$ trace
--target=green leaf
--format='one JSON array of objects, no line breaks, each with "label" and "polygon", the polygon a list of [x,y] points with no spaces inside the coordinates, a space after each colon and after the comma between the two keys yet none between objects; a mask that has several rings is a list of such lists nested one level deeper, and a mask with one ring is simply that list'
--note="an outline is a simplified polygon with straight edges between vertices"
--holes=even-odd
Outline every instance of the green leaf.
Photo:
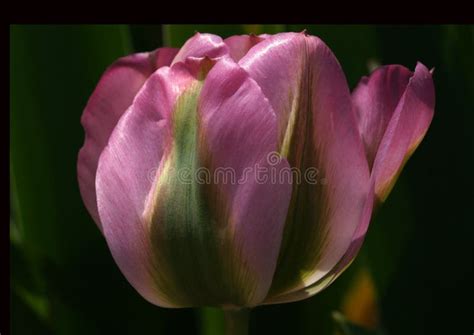
[{"label": "green leaf", "polygon": [[10,174],[18,226],[22,234],[25,246],[35,258],[46,258],[57,263],[64,263],[70,254],[80,249],[78,244],[82,242],[78,237],[95,228],[83,207],[78,191],[75,165],[77,152],[83,141],[83,132],[79,122],[82,111],[101,74],[115,59],[130,52],[130,45],[127,26],[25,26],[13,25],[10,32],[11,86],[10,157]]},{"label": "green leaf", "polygon": [[10,321],[12,325],[10,327],[12,334],[24,334],[47,335],[52,335],[52,330],[49,324],[39,317],[23,299],[19,297],[16,291],[13,291],[11,294],[10,313],[11,317]]},{"label": "green leaf", "polygon": [[[10,175],[14,216],[12,222],[13,239],[16,243],[14,257],[24,257],[23,262],[12,264],[12,286],[15,290],[14,299],[21,299],[19,306],[29,306],[41,321],[47,317],[58,334],[79,334],[78,324],[85,324],[86,317],[69,317],[75,313],[70,297],[76,295],[86,300],[89,293],[95,292],[93,285],[95,275],[103,275],[104,270],[94,273],[86,271],[106,256],[110,259],[109,267],[102,265],[102,269],[109,269],[113,262],[105,250],[104,242],[97,228],[84,208],[77,185],[76,166],[77,153],[83,142],[84,135],[80,122],[82,111],[101,74],[115,59],[130,52],[130,44],[127,26],[29,26],[13,25],[10,31],[10,88],[11,109],[10,114]],[[54,277],[62,278],[63,290],[59,291]],[[87,314],[98,308],[93,306],[81,309]],[[93,325],[86,330],[90,334],[99,334]],[[79,286],[88,283],[87,291]]]}]

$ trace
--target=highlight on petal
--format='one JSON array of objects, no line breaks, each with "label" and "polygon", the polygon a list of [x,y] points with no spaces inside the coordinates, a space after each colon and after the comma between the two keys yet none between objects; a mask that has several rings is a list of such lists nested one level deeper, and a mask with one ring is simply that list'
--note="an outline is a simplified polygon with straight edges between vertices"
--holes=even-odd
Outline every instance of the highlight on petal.
[{"label": "highlight on petal", "polygon": [[135,54],[121,58],[109,67],[103,75],[89,100],[81,118],[81,122],[85,131],[85,142],[78,155],[77,169],[80,191],[86,207],[96,223],[101,229],[101,224],[98,216],[95,185],[95,181],[98,159],[119,119],[130,105],[138,91],[150,75],[159,67],[169,65],[177,50],[169,48],[160,48],[151,53],[143,53]]},{"label": "highlight on petal", "polygon": [[405,163],[424,137],[433,117],[435,100],[432,73],[422,64],[418,62],[414,74],[402,66],[387,66],[375,71],[369,78],[363,79],[353,94],[353,100],[359,119],[359,128],[365,144],[375,181],[376,194],[379,201],[385,201]]},{"label": "highlight on petal", "polygon": [[200,58],[205,57],[214,58],[218,58],[224,56],[228,54],[228,49],[227,45],[223,42],[222,38],[216,35],[204,33],[196,33],[192,38],[188,39],[184,45],[181,48],[173,60],[172,64],[185,61],[187,57]]},{"label": "highlight on petal", "polygon": [[229,48],[229,54],[232,59],[237,62],[243,57],[244,57],[251,48],[262,41],[270,35],[266,36],[261,35],[257,36],[252,34],[248,35],[236,35],[225,39],[224,42]]},{"label": "highlight on petal", "polygon": [[[158,268],[166,274],[166,278],[158,278],[157,282],[162,291],[169,292],[180,306],[254,306],[263,301],[268,291],[276,264],[283,226],[291,189],[291,180],[280,182],[259,182],[254,165],[264,165],[267,154],[276,149],[277,140],[275,116],[271,107],[254,81],[234,62],[229,58],[220,60],[210,70],[203,82],[197,82],[180,96],[173,112],[173,139],[164,165],[153,192],[147,214],[151,231],[153,250]],[[187,171],[189,176],[197,176],[199,172],[209,173],[210,179],[204,182],[192,177],[184,183],[179,171]],[[273,168],[279,170],[288,166],[283,161]]]},{"label": "highlight on petal", "polygon": [[291,167],[304,172],[315,168],[320,181],[314,183],[293,183],[292,197],[287,217],[278,263],[269,298],[296,291],[321,280],[340,260],[349,246],[358,224],[369,189],[369,170],[353,111],[350,93],[343,73],[336,59],[330,50],[320,39],[300,33],[282,33],[270,37],[253,47],[239,63],[259,85],[275,111],[278,121],[278,145],[281,155],[287,159]]}]

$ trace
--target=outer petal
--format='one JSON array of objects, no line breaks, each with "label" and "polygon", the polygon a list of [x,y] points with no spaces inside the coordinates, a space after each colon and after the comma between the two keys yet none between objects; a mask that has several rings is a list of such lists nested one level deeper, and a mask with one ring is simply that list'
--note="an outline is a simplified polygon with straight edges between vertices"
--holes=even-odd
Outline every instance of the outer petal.
[{"label": "outer petal", "polygon": [[[433,83],[431,73],[424,65],[418,63],[414,72],[408,81],[406,70],[401,70],[397,68],[388,67],[373,74],[366,84],[362,83],[354,93],[354,103],[358,110],[361,117],[361,124],[368,124],[362,128],[362,134],[369,144],[371,155],[376,150],[372,172],[375,179],[375,187],[377,198],[381,201],[385,200],[392,188],[394,183],[407,160],[419,144],[424,136],[433,117],[435,100]],[[382,118],[376,117],[377,113],[384,113],[390,116],[388,124],[386,115]],[[395,107],[396,96],[400,97]],[[378,130],[371,133],[368,128]],[[388,107],[380,110],[380,105]],[[390,108],[394,108],[392,113],[390,114]],[[377,83],[384,80],[384,84]]]},{"label": "outer petal", "polygon": [[173,60],[172,64],[179,62],[185,61],[189,57],[199,58],[203,57],[216,58],[221,57],[228,54],[228,49],[227,45],[223,42],[222,38],[216,35],[210,34],[206,34],[196,33],[192,38],[188,39],[179,51]]},{"label": "outer petal", "polygon": [[229,48],[229,55],[237,62],[246,55],[249,50],[255,45],[259,43],[264,40],[268,36],[259,35],[261,36],[251,35],[236,35],[225,39],[224,42]]},{"label": "outer petal", "polygon": [[397,65],[382,66],[376,70],[369,77],[363,77],[354,91],[352,96],[358,121],[359,128],[364,144],[370,168],[372,168],[379,145],[401,97],[405,90],[409,80],[413,73],[403,66]]},{"label": "outer petal", "polygon": [[349,90],[340,66],[330,50],[320,39],[302,34],[286,33],[272,36],[254,47],[239,62],[258,83],[274,108],[278,119],[280,152],[287,158],[291,166],[303,173],[312,169],[317,169],[319,179],[315,184],[304,180],[300,184],[294,183],[291,203],[287,218],[279,261],[273,282],[270,297],[294,291],[310,285],[324,277],[339,261],[349,246],[362,213],[369,189],[369,173],[363,147],[354,117]]},{"label": "outer petal", "polygon": [[[231,167],[236,172],[237,184],[221,184],[215,194],[224,194],[225,198],[215,199],[228,209],[228,213],[218,210],[218,216],[223,220],[228,220],[229,229],[234,232],[231,242],[239,252],[240,266],[239,273],[249,271],[247,280],[256,287],[247,302],[248,305],[255,305],[263,301],[270,287],[275,270],[287,211],[292,189],[290,179],[284,177],[283,170],[290,170],[286,160],[270,160],[277,149],[277,125],[274,111],[258,86],[238,65],[229,60],[223,60],[217,64],[206,81],[201,97],[202,128],[207,149],[207,160],[211,169]],[[253,171],[248,173],[250,167]]]},{"label": "outer petal", "polygon": [[[203,84],[199,82],[182,94],[173,114],[173,143],[155,191],[149,216],[152,227],[153,244],[159,266],[169,274],[169,279],[160,281],[164,291],[171,292],[182,306],[254,306],[263,300],[268,290],[275,267],[291,187],[288,178],[283,182],[260,182],[254,164],[264,165],[268,153],[275,150],[277,141],[275,116],[268,102],[255,82],[229,58],[219,61],[210,71]],[[178,172],[186,170],[194,177],[199,172],[210,172],[210,180],[201,183],[195,178],[184,182],[180,181]],[[282,161],[274,167],[276,173],[286,166],[286,162]]]},{"label": "outer petal", "polygon": [[373,211],[375,198],[374,195],[374,183],[372,182],[369,194],[368,194],[360,220],[349,247],[339,261],[327,274],[311,285],[300,290],[278,296],[272,297],[264,302],[264,304],[272,304],[292,302],[302,300],[311,297],[326,288],[346,270],[358,254],[366,235]]},{"label": "outer petal", "polygon": [[79,153],[77,170],[81,194],[87,209],[100,229],[101,225],[98,214],[96,198],[95,181],[98,159],[119,119],[130,105],[133,99],[148,77],[159,67],[169,65],[177,50],[169,48],[162,48],[150,53],[140,53],[121,58],[108,68],[100,80],[85,109],[81,119],[86,135],[84,145]]},{"label": "outer petal", "polygon": [[137,95],[133,103],[117,124],[99,160],[96,182],[98,209],[105,237],[115,261],[127,279],[144,298],[157,305],[172,307],[177,305],[167,295],[160,291],[155,279],[162,274],[155,264],[149,238],[149,228],[144,217],[148,195],[151,189],[169,139],[169,122],[168,117],[180,91],[190,84],[194,78],[181,64],[172,68],[164,67],[157,71],[151,76]]}]

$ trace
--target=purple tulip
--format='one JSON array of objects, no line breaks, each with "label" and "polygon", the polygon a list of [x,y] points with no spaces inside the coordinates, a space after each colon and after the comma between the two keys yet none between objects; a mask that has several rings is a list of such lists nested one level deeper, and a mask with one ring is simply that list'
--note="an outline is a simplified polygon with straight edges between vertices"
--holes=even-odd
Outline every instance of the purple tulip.
[{"label": "purple tulip", "polygon": [[[274,35],[221,37],[197,33],[180,49],[162,48],[121,58],[106,71],[90,99],[81,119],[87,136],[78,158],[79,185],[85,205],[102,232],[117,264],[127,279],[142,296],[153,304],[166,307],[212,306],[235,308],[300,300],[315,294],[329,285],[354,259],[363,241],[374,207],[385,200],[406,161],[426,134],[434,112],[434,88],[430,71],[419,62],[414,72],[398,65],[384,66],[363,78],[351,95],[340,65],[331,51],[319,38],[301,33],[283,33]],[[306,171],[314,171],[316,180],[308,180]],[[295,172],[305,177],[297,180]],[[226,173],[229,178],[215,178]]]}]

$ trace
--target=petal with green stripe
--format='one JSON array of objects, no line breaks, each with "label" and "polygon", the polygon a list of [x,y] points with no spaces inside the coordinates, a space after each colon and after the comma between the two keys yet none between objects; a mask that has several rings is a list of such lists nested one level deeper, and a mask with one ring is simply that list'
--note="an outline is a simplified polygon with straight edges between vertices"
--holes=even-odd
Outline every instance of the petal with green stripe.
[{"label": "petal with green stripe", "polygon": [[254,47],[238,62],[259,85],[275,111],[278,122],[279,151],[288,161],[291,167],[297,169],[303,177],[310,170],[317,172],[316,182],[301,178],[302,183],[293,183],[292,196],[285,225],[283,239],[276,272],[270,293],[270,297],[292,292],[314,283],[321,279],[336,265],[350,245],[352,237],[357,226],[369,191],[369,170],[352,108],[350,93],[343,73],[338,62],[330,50],[320,39],[301,33],[283,33],[271,36]]}]

